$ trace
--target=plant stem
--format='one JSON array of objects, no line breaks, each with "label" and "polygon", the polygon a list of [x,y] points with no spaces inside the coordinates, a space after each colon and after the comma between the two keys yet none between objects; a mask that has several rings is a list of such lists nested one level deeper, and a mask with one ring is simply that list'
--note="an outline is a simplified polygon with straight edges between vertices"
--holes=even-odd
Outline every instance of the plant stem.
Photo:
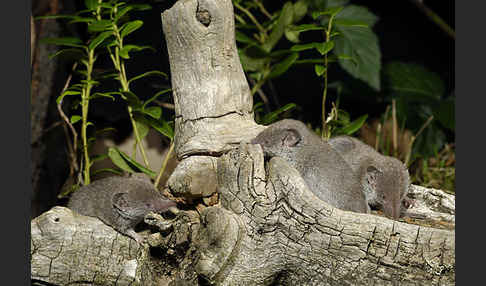
[{"label": "plant stem", "polygon": [[435,116],[431,115],[416,134],[415,136],[412,136],[408,149],[408,150],[404,164],[408,167],[409,167],[410,160],[411,156],[412,150],[413,145],[416,139],[425,129],[432,121],[434,117]]},{"label": "plant stem", "polygon": [[272,19],[272,15],[268,12],[262,3],[258,0],[254,0],[254,2],[259,8],[261,12],[271,20]]},{"label": "plant stem", "polygon": [[[325,68],[324,79],[324,88],[322,102],[322,130],[321,134],[322,138],[326,140],[330,138],[330,132],[328,132],[327,127],[326,121],[325,104],[327,95],[328,83],[328,61],[327,52],[324,56],[324,64]],[[330,35],[332,26],[333,16],[331,16],[329,21],[327,30],[325,31],[326,41],[324,42],[328,43],[330,40]]]},{"label": "plant stem", "polygon": [[378,123],[376,133],[375,146],[375,150],[378,151],[379,149],[381,138],[381,130],[382,128],[381,123]]},{"label": "plant stem", "polygon": [[[57,104],[57,108],[60,115],[64,122],[64,129],[69,152],[69,156],[71,160],[70,165],[70,176],[79,171],[79,167],[77,161],[77,141],[78,135],[75,129],[62,109],[62,105],[63,101],[62,100]],[[62,90],[61,94],[65,92],[68,88],[72,79],[73,72],[74,72],[79,62],[75,62],[68,77]],[[72,143],[71,143],[68,130],[66,126],[69,127],[73,135]]]},{"label": "plant stem", "polygon": [[422,1],[414,0],[409,0],[413,3],[432,21],[438,26],[446,33],[452,38],[455,40],[455,31],[440,17],[433,11],[422,3]]},{"label": "plant stem", "polygon": [[83,145],[83,152],[85,161],[84,168],[84,185],[90,184],[90,160],[88,151],[87,132],[88,122],[87,122],[89,106],[89,99],[92,86],[91,79],[91,75],[95,59],[94,50],[90,50],[88,53],[88,62],[87,69],[86,84],[82,91],[82,103],[81,101],[82,109],[82,121],[81,134]]},{"label": "plant stem", "polygon": [[154,183],[154,184],[157,189],[159,184],[163,173],[164,173],[169,159],[172,155],[174,147],[175,144],[174,144],[173,140],[171,140],[169,149],[164,159],[162,166],[158,175]]},{"label": "plant stem", "polygon": [[392,99],[392,120],[393,142],[393,153],[395,157],[397,157],[398,147],[398,134],[397,130],[398,128],[397,124],[396,111],[396,100],[394,99]]},{"label": "plant stem", "polygon": [[233,2],[234,6],[238,9],[240,10],[248,16],[251,21],[255,24],[258,29],[264,36],[263,40],[267,38],[266,30],[264,28],[256,19],[251,13],[251,12],[243,7],[237,3]]},{"label": "plant stem", "polygon": [[264,80],[261,80],[259,81],[255,84],[251,90],[251,94],[252,96],[260,89],[264,82]]},{"label": "plant stem", "polygon": [[[113,33],[117,39],[118,44],[115,48],[115,52],[114,56],[109,48],[110,56],[116,69],[119,73],[119,80],[122,87],[122,91],[128,92],[130,91],[125,68],[124,64],[119,55],[119,51],[123,48],[123,43],[118,26],[114,25],[113,28]],[[135,120],[133,114],[133,109],[131,106],[127,106],[127,109],[134,133],[136,141],[136,145],[138,145],[141,152],[144,163],[148,169],[150,166],[147,158]],[[134,158],[136,161],[136,153]]]}]

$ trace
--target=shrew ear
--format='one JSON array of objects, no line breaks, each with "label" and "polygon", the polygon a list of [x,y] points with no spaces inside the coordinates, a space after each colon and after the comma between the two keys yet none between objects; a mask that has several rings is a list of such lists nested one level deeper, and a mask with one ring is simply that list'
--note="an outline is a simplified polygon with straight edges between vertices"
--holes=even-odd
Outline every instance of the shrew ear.
[{"label": "shrew ear", "polygon": [[128,201],[128,194],[126,193],[120,192],[122,193],[118,193],[114,194],[112,201],[113,207],[118,210],[124,212],[128,207],[129,206]]},{"label": "shrew ear", "polygon": [[301,140],[301,136],[299,132],[297,130],[293,129],[285,129],[283,132],[282,141],[282,145],[288,147],[292,147],[298,144]]},{"label": "shrew ear", "polygon": [[366,173],[365,175],[368,183],[374,190],[376,186],[377,176],[383,173],[379,170],[379,169],[372,165],[368,165],[366,169]]},{"label": "shrew ear", "polygon": [[342,153],[346,153],[350,151],[355,148],[355,144],[352,140],[351,138],[342,136],[338,136],[340,137],[335,137],[330,139],[328,142],[333,148]]}]

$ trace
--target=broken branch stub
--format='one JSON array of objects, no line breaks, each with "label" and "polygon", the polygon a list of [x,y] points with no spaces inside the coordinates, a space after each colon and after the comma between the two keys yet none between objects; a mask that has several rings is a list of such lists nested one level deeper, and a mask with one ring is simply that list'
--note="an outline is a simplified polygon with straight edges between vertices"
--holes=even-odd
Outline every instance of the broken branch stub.
[{"label": "broken branch stub", "polygon": [[263,154],[259,146],[242,144],[239,150],[231,151],[220,158],[218,164],[218,179],[222,208],[213,207],[205,209],[198,237],[201,257],[196,267],[197,272],[216,285],[266,285],[276,282],[280,285],[388,285],[393,282],[399,282],[404,285],[413,284],[420,280],[420,285],[453,285],[455,281],[455,241],[454,232],[408,224],[369,214],[356,213],[339,210],[318,199],[307,187],[297,171],[280,158],[272,158],[268,164],[268,175],[265,174]]},{"label": "broken branch stub", "polygon": [[179,159],[195,154],[208,155],[218,155],[232,148],[244,139],[248,141],[265,128],[256,124],[253,119],[253,100],[239,58],[236,47],[233,8],[231,0],[183,0],[177,2],[169,9],[162,13],[162,24],[169,55],[172,85],[175,108],[175,149]]}]

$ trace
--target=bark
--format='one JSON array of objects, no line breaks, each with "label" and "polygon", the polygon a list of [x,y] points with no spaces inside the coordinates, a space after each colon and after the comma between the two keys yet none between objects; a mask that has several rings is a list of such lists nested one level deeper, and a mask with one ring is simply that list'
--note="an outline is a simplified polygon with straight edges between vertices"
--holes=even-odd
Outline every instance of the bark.
[{"label": "bark", "polygon": [[418,282],[422,285],[453,285],[455,280],[455,239],[453,231],[419,226],[391,220],[377,215],[353,213],[337,209],[318,199],[307,187],[297,171],[280,158],[274,158],[268,163],[266,176],[263,155],[259,146],[242,144],[239,150],[232,151],[222,157],[218,163],[218,181],[222,208],[208,208],[202,215],[207,225],[198,237],[201,256],[196,268],[198,273],[217,285],[268,285],[274,283],[281,285],[388,285],[393,284],[414,285]]},{"label": "bark", "polygon": [[[57,58],[49,59],[49,55],[56,53],[60,47],[39,43],[39,39],[50,37],[60,37],[62,28],[59,23],[53,20],[38,20],[33,23],[31,36],[32,60],[31,98],[30,102],[31,142],[31,177],[33,189],[31,208],[32,218],[45,211],[57,201],[57,190],[63,183],[67,163],[64,148],[59,148],[64,142],[64,135],[61,128],[55,127],[55,122],[60,121],[55,104],[55,98],[60,94],[65,73]],[[57,13],[51,9],[47,10],[49,5],[48,1],[39,1],[39,8],[37,14],[33,13],[33,16]],[[49,158],[47,154],[57,154]]]},{"label": "bark", "polygon": [[235,38],[233,9],[231,1],[199,0],[185,0],[177,2],[172,8],[162,13],[162,23],[169,55],[172,87],[175,106],[175,130],[178,135],[175,140],[175,149],[179,159],[196,154],[210,154],[217,155],[229,150],[242,140],[249,140],[257,135],[263,128],[253,122],[253,101],[237,52]]},{"label": "bark", "polygon": [[[202,198],[196,210],[188,204],[172,218],[150,214],[144,219],[154,233],[147,236],[147,243],[139,245],[94,218],[80,216],[63,207],[56,207],[31,221],[32,236],[31,247],[32,279],[59,285],[248,285],[451,285],[455,282],[454,198],[437,191],[412,186],[411,196],[417,201],[409,211],[410,216],[424,216],[434,222],[446,220],[450,227],[432,227],[391,220],[375,214],[361,214],[339,210],[318,199],[307,187],[297,171],[280,158],[273,158],[266,163],[260,146],[245,143],[265,128],[253,122],[252,101],[236,50],[234,36],[233,8],[230,0],[181,0],[161,15],[169,52],[176,113],[176,150],[181,162],[167,182],[170,192],[180,198]],[[206,208],[203,202],[215,191],[220,203]]]}]

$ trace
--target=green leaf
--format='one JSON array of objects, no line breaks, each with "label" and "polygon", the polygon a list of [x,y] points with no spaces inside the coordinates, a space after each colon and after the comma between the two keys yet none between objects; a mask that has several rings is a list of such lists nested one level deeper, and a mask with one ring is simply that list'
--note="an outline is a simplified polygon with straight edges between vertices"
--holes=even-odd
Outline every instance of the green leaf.
[{"label": "green leaf", "polygon": [[331,38],[335,37],[336,36],[340,35],[340,33],[335,31],[333,32],[331,32],[330,37]]},{"label": "green leaf", "polygon": [[112,71],[96,75],[96,77],[95,78],[100,80],[109,79],[114,79],[118,80],[120,75],[118,72],[110,72]]},{"label": "green leaf", "polygon": [[[345,6],[350,0],[327,0],[326,6],[330,8],[331,7],[341,6]],[[316,0],[319,1],[321,0]]]},{"label": "green leaf", "polygon": [[322,56],[326,54],[331,50],[333,49],[335,45],[333,41],[330,41],[322,43],[322,45],[317,45],[316,48]]},{"label": "green leaf", "polygon": [[283,7],[279,17],[272,31],[266,40],[262,47],[266,52],[270,52],[284,34],[285,28],[292,23],[293,19],[293,6],[292,2],[286,2]]},{"label": "green leaf", "polygon": [[156,175],[156,173],[146,168],[131,158],[126,154],[122,151],[118,149],[115,147],[110,147],[108,151],[108,155],[112,162],[118,167],[126,172],[135,173],[138,171],[141,171],[146,174],[152,177],[153,179]]},{"label": "green leaf", "polygon": [[90,42],[88,48],[89,50],[93,50],[104,41],[104,40],[113,35],[111,31],[106,31],[101,33]]},{"label": "green leaf", "polygon": [[258,45],[259,43],[255,40],[249,37],[243,33],[237,30],[236,29],[235,36],[236,41],[240,42],[241,43],[253,44]]},{"label": "green leaf", "polygon": [[113,27],[113,23],[111,20],[101,19],[103,20],[98,20],[94,22],[88,24],[88,31],[91,32],[95,32],[112,31]]},{"label": "green leaf", "polygon": [[58,98],[57,96],[56,102],[58,105],[62,101],[65,96],[70,95],[80,95],[81,93],[82,92],[71,90],[66,90],[66,91],[62,93]]},{"label": "green leaf", "polygon": [[122,91],[122,98],[127,101],[128,105],[132,107],[135,111],[140,110],[142,106],[142,102],[140,100],[133,92],[129,91]]},{"label": "green leaf", "polygon": [[79,189],[80,187],[80,186],[74,183],[74,178],[72,177],[70,177],[62,187],[60,192],[57,197],[59,199],[61,199],[65,197],[71,193]]},{"label": "green leaf", "polygon": [[150,116],[155,119],[159,119],[160,118],[162,114],[162,110],[161,107],[157,106],[150,106],[152,107],[144,108],[142,112]]},{"label": "green leaf", "polygon": [[[322,58],[318,58],[320,59],[310,59],[298,60],[294,63],[297,64],[324,64],[324,59]],[[331,62],[328,58],[328,63]]]},{"label": "green leaf", "polygon": [[77,122],[82,119],[82,117],[78,115],[72,115],[70,119],[71,124],[75,124]]},{"label": "green leaf", "polygon": [[106,127],[108,128],[104,128],[100,130],[96,130],[96,135],[99,135],[103,133],[110,132],[116,132],[117,130],[115,128],[111,127]]},{"label": "green leaf", "polygon": [[158,131],[160,133],[164,135],[170,139],[173,140],[174,136],[174,132],[172,127],[170,126],[168,122],[163,119],[156,120],[150,117],[146,118],[146,119],[151,127]]},{"label": "green leaf", "polygon": [[328,61],[332,61],[345,60],[349,60],[353,61],[353,63],[357,65],[357,64],[356,60],[352,57],[347,55],[331,55],[328,57]]},{"label": "green leaf", "polygon": [[115,147],[110,147],[108,153],[109,157],[116,166],[123,170],[131,173],[135,173],[141,171],[146,174],[153,178],[156,176],[156,173],[140,164],[134,160],[124,152],[120,150]]},{"label": "green leaf", "polygon": [[[370,28],[342,26],[336,26],[336,30],[342,35],[334,38],[335,46],[332,52],[337,55],[348,55],[354,58],[355,62],[351,62],[346,60],[340,59],[338,62],[342,68],[354,77],[362,80],[376,90],[380,90],[380,80],[381,58],[378,42],[378,38]],[[336,19],[345,20],[347,19],[365,22],[371,28],[376,21],[377,17],[363,7],[353,5],[349,5],[342,10],[340,14],[336,16]]]},{"label": "green leaf", "polygon": [[135,124],[136,127],[139,135],[140,140],[144,140],[142,139],[145,138],[149,131],[149,125],[148,123],[142,115],[136,115],[138,116],[134,116]]},{"label": "green leaf", "polygon": [[99,161],[109,158],[108,154],[98,154],[100,155],[95,155],[90,158],[90,162],[92,166],[95,162]]},{"label": "green leaf", "polygon": [[295,43],[299,43],[300,41],[299,37],[300,33],[301,32],[292,31],[287,27],[285,30],[284,34],[285,36],[290,42]]},{"label": "green leaf", "polygon": [[285,112],[296,108],[297,105],[294,103],[290,103],[276,110],[265,115],[262,119],[260,123],[264,125],[266,125],[272,123],[276,120],[277,120],[279,115]]},{"label": "green leaf", "polygon": [[103,172],[108,172],[113,173],[119,175],[123,175],[123,172],[120,171],[112,168],[101,168],[103,169],[98,169],[92,172],[91,173],[92,176]]},{"label": "green leaf", "polygon": [[156,99],[160,96],[173,90],[170,88],[168,89],[166,89],[158,92],[152,97],[144,102],[142,108],[145,109],[148,104]]},{"label": "green leaf", "polygon": [[140,11],[149,10],[153,8],[150,5],[146,4],[130,4],[128,5],[123,6],[125,7],[119,8],[118,12],[115,17],[115,21],[117,22],[128,12],[132,10]]},{"label": "green leaf", "polygon": [[317,30],[326,30],[326,27],[321,26],[314,24],[300,24],[302,25],[295,26],[291,26],[288,28],[292,31],[299,32],[303,32]]},{"label": "green leaf", "polygon": [[44,38],[40,40],[40,43],[51,44],[63,46],[67,46],[81,48],[86,48],[83,44],[83,43],[79,38],[73,37],[63,37],[61,38]]},{"label": "green leaf", "polygon": [[124,58],[125,59],[129,59],[129,52],[133,50],[134,51],[140,51],[146,49],[150,49],[154,51],[156,50],[153,47],[149,46],[145,46],[129,45],[125,45],[119,52],[120,57]]},{"label": "green leaf", "polygon": [[78,16],[70,15],[47,15],[45,16],[36,16],[35,15],[34,20],[49,19],[72,19],[77,17]]},{"label": "green leaf", "polygon": [[318,42],[314,42],[306,44],[292,46],[291,49],[293,51],[301,51],[311,49],[316,49],[322,55],[324,55],[334,48],[335,45],[333,40],[328,42],[321,42],[323,43]]},{"label": "green leaf", "polygon": [[84,2],[87,9],[92,10],[96,9],[98,6],[98,0],[85,0]]},{"label": "green leaf", "polygon": [[[263,111],[263,109],[264,103],[262,102],[258,102],[254,104],[253,107],[253,111],[256,112]],[[259,123],[261,123],[260,121]]]},{"label": "green leaf", "polygon": [[295,45],[290,48],[291,51],[295,51],[296,52],[306,50],[313,49],[317,47],[317,46],[322,43],[312,42],[314,43],[303,44]]},{"label": "green leaf", "polygon": [[140,28],[143,24],[143,21],[139,20],[135,20],[124,24],[121,28],[121,32],[120,34],[121,38],[123,38],[129,34]]},{"label": "green leaf", "polygon": [[433,104],[439,101],[445,90],[444,84],[438,74],[429,71],[422,66],[416,64],[412,64],[399,62],[392,62],[385,65],[384,70],[384,74],[386,78],[387,86],[390,90],[396,94],[403,95],[421,101],[427,101]]},{"label": "green leaf", "polygon": [[368,116],[367,114],[360,116],[359,118],[353,121],[348,125],[344,127],[337,130],[336,134],[350,135],[354,133],[360,129],[365,122]]},{"label": "green leaf", "polygon": [[326,9],[323,11],[316,11],[312,13],[312,17],[314,20],[323,15],[328,15],[332,17],[336,16],[337,15],[342,11],[344,7],[340,6],[341,7],[333,7]]},{"label": "green leaf", "polygon": [[57,56],[67,54],[75,55],[79,58],[85,55],[85,54],[84,50],[77,48],[69,48],[67,49],[62,49],[51,55],[49,55],[49,60]]},{"label": "green leaf", "polygon": [[155,71],[152,71],[146,72],[140,75],[134,77],[129,80],[128,83],[129,85],[132,82],[141,78],[153,75],[160,76],[164,78],[167,78],[167,74],[163,73],[164,72],[153,70]]},{"label": "green leaf", "polygon": [[93,94],[89,97],[90,100],[103,97],[113,99],[111,100],[115,101],[115,97],[113,95],[121,94],[118,92],[107,92],[105,93],[97,92]]},{"label": "green leaf", "polygon": [[287,71],[294,63],[299,57],[299,53],[293,53],[282,61],[275,65],[273,67],[269,75],[268,74],[268,79],[274,78],[279,76]]},{"label": "green leaf", "polygon": [[87,23],[89,24],[93,22],[97,21],[96,18],[86,17],[74,16],[68,23],[68,24],[81,23]]},{"label": "green leaf", "polygon": [[245,54],[253,58],[267,58],[270,54],[270,53],[264,50],[261,45],[250,45],[244,49]]},{"label": "green leaf", "polygon": [[378,17],[368,10],[366,7],[362,6],[352,5],[348,5],[335,17],[335,21],[346,23],[346,22],[351,23],[356,22],[354,23],[359,23],[368,27],[371,28],[375,25],[378,20]]},{"label": "green leaf", "polygon": [[355,20],[343,19],[337,19],[335,20],[334,20],[333,24],[337,26],[352,27],[356,27],[369,28],[368,24],[364,22]]},{"label": "green leaf", "polygon": [[439,105],[434,108],[433,111],[434,116],[444,127],[449,129],[453,131],[455,130],[455,104],[454,97],[450,97],[445,100],[441,101]]},{"label": "green leaf", "polygon": [[283,57],[284,56],[291,54],[295,53],[294,52],[290,50],[278,50],[270,53],[269,56],[275,59],[275,58],[278,59]]},{"label": "green leaf", "polygon": [[318,76],[322,76],[326,70],[326,67],[322,65],[317,64],[313,67],[315,67],[315,72]]},{"label": "green leaf", "polygon": [[437,157],[437,153],[441,150],[446,142],[446,137],[442,129],[438,128],[435,124],[431,124],[425,128],[423,132],[417,137],[413,145],[413,153],[418,154],[426,158],[433,157]]},{"label": "green leaf", "polygon": [[99,85],[97,84],[101,83],[95,80],[81,80],[80,82],[87,85],[89,84],[94,86],[95,85]]},{"label": "green leaf", "polygon": [[293,6],[293,22],[295,23],[300,21],[306,14],[308,10],[308,5],[307,0],[298,0]]},{"label": "green leaf", "polygon": [[265,65],[269,62],[270,62],[271,58],[268,57],[264,58],[257,58],[249,56],[246,52],[246,50],[238,49],[239,57],[242,64],[243,69],[248,72],[251,71],[260,71],[264,69]]},{"label": "green leaf", "polygon": [[114,19],[116,23],[117,21],[118,23],[118,20],[122,18],[125,14],[131,10],[133,10],[134,7],[132,6],[126,6],[124,7],[119,9],[117,14],[116,14]]}]

